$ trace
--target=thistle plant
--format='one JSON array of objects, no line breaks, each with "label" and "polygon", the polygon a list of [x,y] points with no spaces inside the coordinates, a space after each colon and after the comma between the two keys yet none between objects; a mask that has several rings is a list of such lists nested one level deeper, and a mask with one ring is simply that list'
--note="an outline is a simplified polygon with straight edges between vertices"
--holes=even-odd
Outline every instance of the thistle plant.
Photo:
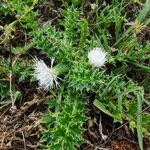
[{"label": "thistle plant", "polygon": [[[137,130],[137,135],[139,143],[140,149],[143,150],[143,135],[150,135],[149,128],[150,116],[147,110],[150,104],[146,99],[149,95],[149,74],[150,68],[148,64],[150,44],[148,40],[148,36],[143,34],[150,22],[148,13],[150,9],[150,1],[147,0],[143,9],[136,19],[132,15],[125,11],[131,3],[138,3],[116,0],[102,3],[97,1],[91,4],[90,0],[87,6],[86,1],[73,0],[68,2],[59,1],[62,5],[56,6],[54,1],[50,2],[41,0],[4,0],[0,2],[0,34],[1,43],[0,49],[2,49],[0,59],[0,98],[0,108],[5,108],[6,105],[12,105],[11,109],[17,109],[21,111],[23,107],[16,107],[18,104],[26,107],[29,103],[25,103],[30,97],[30,89],[23,89],[27,84],[33,81],[37,82],[34,86],[40,87],[40,92],[44,91],[42,102],[45,98],[44,109],[41,114],[45,113],[44,117],[40,120],[41,125],[40,128],[41,134],[39,134],[40,140],[40,149],[57,150],[72,150],[79,149],[80,145],[85,142],[91,142],[84,140],[83,136],[89,115],[87,107],[94,110],[96,115],[101,113],[102,119],[104,113],[112,118],[114,123],[120,124],[122,128],[124,121],[128,123],[128,126],[133,133]],[[102,141],[112,139],[103,134],[101,118],[100,121],[94,119],[94,124],[99,124],[99,135]],[[51,14],[45,17],[43,14],[49,10],[57,14],[57,18],[50,18],[56,15]],[[41,98],[37,93],[37,89],[31,85],[34,93],[39,99]],[[1,145],[12,145],[5,139],[10,139],[6,137]],[[25,150],[32,145],[23,142]],[[4,128],[5,123],[11,117],[4,117]],[[26,115],[30,113],[29,109],[25,109]],[[0,116],[3,117],[8,112],[6,111]],[[21,120],[23,116],[21,112],[21,116],[17,120]],[[30,56],[34,59],[29,62]],[[143,72],[145,73],[147,77],[143,77]],[[22,140],[25,141],[26,133]],[[32,101],[39,101],[36,98]],[[143,41],[142,36],[146,36]],[[31,50],[31,54],[26,53]],[[32,81],[28,79],[32,76]],[[92,148],[97,150],[97,147]],[[22,131],[22,126],[20,125]]]},{"label": "thistle plant", "polygon": [[[123,120],[128,120],[132,119],[136,125],[136,120],[132,117],[136,115],[137,111],[130,116],[130,113],[127,108],[134,103],[134,107],[137,107],[138,103],[134,100],[138,98],[134,95],[138,94],[140,88],[124,74],[122,74],[116,69],[109,72],[105,66],[106,63],[113,63],[109,60],[114,57],[108,54],[107,49],[105,50],[99,46],[97,39],[93,37],[89,40],[89,29],[87,21],[85,19],[79,20],[79,13],[74,6],[65,5],[66,9],[60,11],[64,18],[60,22],[59,20],[60,25],[64,27],[64,30],[58,31],[53,27],[46,27],[39,32],[34,34],[35,46],[49,58],[55,57],[57,61],[57,65],[53,67],[54,60],[52,59],[50,68],[45,64],[43,60],[36,60],[34,68],[36,76],[40,86],[47,90],[51,88],[59,87],[50,92],[56,92],[58,95],[47,101],[49,111],[45,116],[43,122],[45,126],[41,140],[43,148],[55,150],[71,150],[76,149],[83,140],[81,136],[84,130],[82,127],[86,119],[86,111],[85,107],[88,102],[94,101],[93,104],[100,110],[113,118],[115,122],[123,123]],[[86,93],[91,93],[95,95],[95,100],[90,100]],[[131,103],[128,103],[127,94],[133,94],[133,98]],[[116,36],[119,36],[120,31],[117,31]],[[80,35],[80,38],[77,38],[76,35]],[[62,64],[67,64],[64,68]],[[59,74],[63,74],[62,78]],[[119,74],[115,75],[117,71]],[[61,86],[59,85],[61,80]]]}]

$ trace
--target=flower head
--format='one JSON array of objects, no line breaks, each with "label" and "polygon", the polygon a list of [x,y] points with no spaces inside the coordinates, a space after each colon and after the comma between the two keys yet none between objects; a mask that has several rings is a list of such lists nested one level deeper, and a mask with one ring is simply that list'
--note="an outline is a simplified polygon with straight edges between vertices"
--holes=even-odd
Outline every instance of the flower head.
[{"label": "flower head", "polygon": [[59,84],[58,79],[59,79],[61,78],[57,77],[57,75],[55,71],[55,69],[53,69],[54,58],[52,58],[51,61],[51,66],[50,68],[48,67],[47,66],[43,60],[41,60],[35,59],[34,62],[35,63],[34,66],[34,72],[35,76],[39,82],[39,85],[43,88],[45,89],[43,90],[48,90],[50,88],[55,88],[59,87]]},{"label": "flower head", "polygon": [[107,59],[106,58],[107,53],[102,50],[104,49],[98,48],[94,48],[93,50],[88,53],[88,58],[91,65],[92,63],[93,67],[101,68],[100,67],[104,66],[105,63]]}]

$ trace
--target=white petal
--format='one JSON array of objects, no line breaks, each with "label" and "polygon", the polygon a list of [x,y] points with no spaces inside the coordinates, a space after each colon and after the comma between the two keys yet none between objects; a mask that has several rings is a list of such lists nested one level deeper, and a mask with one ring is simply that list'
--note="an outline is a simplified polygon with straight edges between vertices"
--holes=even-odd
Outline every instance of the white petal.
[{"label": "white petal", "polygon": [[99,68],[103,66],[104,66],[105,63],[107,59],[106,60],[107,53],[102,50],[104,49],[98,48],[94,48],[93,50],[88,53],[88,58],[91,65],[92,63],[93,67],[98,67]]},{"label": "white petal", "polygon": [[53,67],[54,59],[51,60],[51,68],[47,67],[47,65],[43,62],[45,61],[41,60],[35,59],[34,62],[35,63],[34,66],[34,70],[35,76],[39,82],[39,84],[44,90],[48,90],[50,88],[55,88],[59,87],[59,84],[58,79],[59,79],[55,74],[52,69]]}]

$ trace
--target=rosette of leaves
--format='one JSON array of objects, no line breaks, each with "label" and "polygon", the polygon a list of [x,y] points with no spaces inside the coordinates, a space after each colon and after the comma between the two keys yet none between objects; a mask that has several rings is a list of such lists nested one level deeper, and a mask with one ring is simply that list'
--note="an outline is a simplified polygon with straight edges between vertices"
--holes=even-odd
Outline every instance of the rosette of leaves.
[{"label": "rosette of leaves", "polygon": [[59,24],[63,26],[65,30],[64,29],[65,33],[65,37],[66,36],[68,40],[72,42],[74,37],[76,36],[76,30],[78,26],[77,23],[79,21],[78,16],[79,18],[79,12],[72,4],[71,7],[66,3],[64,3],[64,5],[65,9],[61,9],[60,14],[61,12],[61,16],[64,18],[61,20],[59,20]]},{"label": "rosette of leaves", "polygon": [[49,58],[53,57],[57,58],[58,61],[64,62],[68,61],[70,64],[70,59],[72,60],[74,56],[74,53],[71,52],[74,50],[72,46],[72,42],[69,41],[66,37],[65,32],[57,31],[56,30],[54,27],[44,27],[44,28],[39,30],[39,32],[37,32],[33,33],[35,46],[38,49]]},{"label": "rosette of leaves", "polygon": [[[61,17],[62,15],[63,19],[59,20],[59,25],[64,27],[63,28],[62,30],[56,30],[55,27],[53,27],[46,25],[41,28],[38,32],[34,32],[33,34],[35,46],[38,49],[43,53],[47,55],[48,58],[54,57],[59,61],[64,62],[71,63],[73,62],[69,61],[74,59],[75,52],[74,54],[73,51],[77,51],[77,49],[73,47],[73,45],[77,45],[78,39],[79,38],[75,38],[78,33],[78,28],[79,30],[81,25],[78,25],[79,19],[78,21],[78,16],[79,14],[77,10],[73,5],[70,7],[66,4],[64,9],[61,10]],[[82,46],[84,43],[85,33],[82,33]],[[86,23],[81,23],[84,24]]]},{"label": "rosette of leaves", "polygon": [[81,136],[84,130],[82,127],[83,123],[85,122],[86,118],[85,114],[86,114],[85,104],[85,100],[81,95],[80,97],[76,95],[71,93],[66,93],[68,94],[63,94],[63,98],[61,94],[57,97],[60,99],[56,100],[56,99],[48,101],[49,111],[45,117],[43,121],[43,122],[46,126],[47,129],[45,130],[41,139],[41,142],[45,143],[43,145],[45,149],[58,150],[75,150],[82,142],[82,138]]},{"label": "rosette of leaves", "polygon": [[69,85],[67,86],[71,87],[76,90],[83,91],[95,91],[95,90],[100,88],[98,87],[103,87],[104,85],[102,84],[104,84],[102,79],[103,77],[104,71],[100,71],[97,69],[86,68],[81,66],[78,66],[76,67],[70,71],[69,78]]},{"label": "rosette of leaves", "polygon": [[34,42],[36,46],[36,48],[42,51],[42,53],[46,54],[49,58],[53,57],[57,57],[56,56],[55,54],[60,52],[57,50],[58,48],[58,43],[57,45],[59,37],[59,36],[55,29],[56,28],[50,27],[45,27],[41,29],[37,32],[34,32],[33,34],[34,38]]}]

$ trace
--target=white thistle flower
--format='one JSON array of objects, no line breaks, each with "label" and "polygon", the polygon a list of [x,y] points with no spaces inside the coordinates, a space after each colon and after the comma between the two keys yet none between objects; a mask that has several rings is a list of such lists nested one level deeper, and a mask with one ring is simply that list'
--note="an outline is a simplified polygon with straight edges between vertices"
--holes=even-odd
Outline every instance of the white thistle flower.
[{"label": "white thistle flower", "polygon": [[55,88],[59,87],[59,84],[58,79],[59,79],[61,78],[57,77],[57,75],[54,69],[53,68],[54,58],[52,58],[51,61],[51,66],[50,68],[48,67],[47,66],[43,60],[41,60],[35,59],[34,62],[35,63],[34,66],[34,70],[35,76],[39,82],[40,88],[41,86],[44,90],[48,90],[50,88]]},{"label": "white thistle flower", "polygon": [[104,66],[105,63],[107,59],[106,60],[107,52],[104,52],[102,48],[96,48],[98,47],[95,48],[91,51],[88,53],[88,58],[91,65],[92,63],[93,67],[95,67],[99,68],[103,66]]}]

